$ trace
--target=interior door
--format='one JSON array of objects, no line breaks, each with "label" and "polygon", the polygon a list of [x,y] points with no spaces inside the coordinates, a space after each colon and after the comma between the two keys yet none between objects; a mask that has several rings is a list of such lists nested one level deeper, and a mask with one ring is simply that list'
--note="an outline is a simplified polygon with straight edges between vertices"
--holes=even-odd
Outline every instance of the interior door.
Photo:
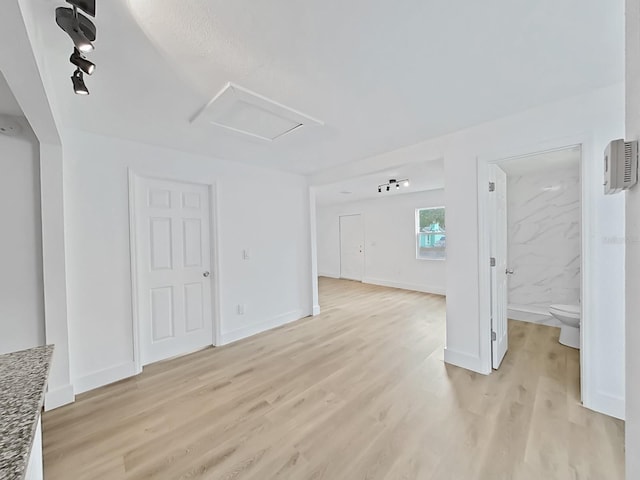
[{"label": "interior door", "polygon": [[138,177],[136,185],[136,253],[141,360],[143,365],[195,351],[213,343],[213,331],[211,291],[210,199],[208,186],[203,185],[144,178]]},{"label": "interior door", "polygon": [[340,216],[340,277],[352,280],[362,281],[364,268],[364,234],[362,216],[359,214],[355,215]]},{"label": "interior door", "polygon": [[490,242],[491,256],[495,261],[495,266],[491,266],[491,308],[492,330],[492,365],[495,370],[499,367],[508,349],[508,332],[507,305],[508,299],[507,262],[507,186],[506,173],[496,165],[489,165],[490,170],[489,175],[491,184],[489,196],[489,217],[491,237]]}]

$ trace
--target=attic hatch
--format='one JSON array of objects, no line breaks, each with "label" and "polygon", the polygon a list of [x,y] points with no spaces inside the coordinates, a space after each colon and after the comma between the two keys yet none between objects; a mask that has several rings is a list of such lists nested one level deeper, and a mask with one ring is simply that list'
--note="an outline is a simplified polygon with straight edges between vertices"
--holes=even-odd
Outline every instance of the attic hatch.
[{"label": "attic hatch", "polygon": [[196,116],[192,122],[205,122],[254,137],[269,141],[274,140],[299,129],[304,126],[321,126],[325,123],[244,88],[229,82]]}]

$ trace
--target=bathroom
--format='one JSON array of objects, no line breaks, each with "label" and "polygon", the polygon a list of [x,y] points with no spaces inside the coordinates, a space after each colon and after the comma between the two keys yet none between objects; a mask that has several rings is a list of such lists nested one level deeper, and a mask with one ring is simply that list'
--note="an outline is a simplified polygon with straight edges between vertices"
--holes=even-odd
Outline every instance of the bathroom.
[{"label": "bathroom", "polygon": [[508,290],[508,319],[538,323],[561,328],[560,343],[575,348],[580,348],[581,258],[581,150],[579,146],[502,161],[499,165],[507,174]]}]

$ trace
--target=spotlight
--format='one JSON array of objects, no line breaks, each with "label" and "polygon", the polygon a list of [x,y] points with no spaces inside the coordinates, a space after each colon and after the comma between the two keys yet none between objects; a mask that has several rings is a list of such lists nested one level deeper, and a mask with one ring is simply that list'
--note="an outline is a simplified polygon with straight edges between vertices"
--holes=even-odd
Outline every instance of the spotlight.
[{"label": "spotlight", "polygon": [[386,190],[387,192],[390,191],[390,187],[391,186],[387,185]]},{"label": "spotlight", "polygon": [[396,189],[400,189],[400,184],[396,183]]},{"label": "spotlight", "polygon": [[409,185],[409,181],[407,180],[406,180],[403,182],[403,186],[406,187],[410,186]]},{"label": "spotlight", "polygon": [[380,185],[378,188],[378,193],[382,193],[380,192],[382,191]]},{"label": "spotlight", "polygon": [[61,7],[56,8],[56,21],[60,28],[68,34],[75,46],[79,51],[84,53],[92,51],[94,47],[92,43],[96,38],[96,29],[94,24],[85,16],[77,12],[76,7],[71,8]]},{"label": "spotlight", "polygon": [[72,82],[73,86],[74,92],[79,95],[89,95],[89,92],[84,82],[83,75],[82,71],[78,67],[75,71],[71,77]]},{"label": "spotlight", "polygon": [[87,74],[90,75],[95,71],[95,64],[84,58],[78,49],[74,47],[74,51],[70,58],[70,62]]}]

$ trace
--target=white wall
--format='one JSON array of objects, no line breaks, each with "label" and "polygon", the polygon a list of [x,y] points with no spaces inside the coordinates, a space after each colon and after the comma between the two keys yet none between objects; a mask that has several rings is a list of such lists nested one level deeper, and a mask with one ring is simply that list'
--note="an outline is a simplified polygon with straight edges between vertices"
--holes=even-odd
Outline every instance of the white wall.
[{"label": "white wall", "polygon": [[[72,381],[78,392],[133,374],[132,306],[130,268],[128,201],[128,167],[139,173],[168,178],[190,179],[217,184],[220,302],[222,342],[228,342],[310,314],[311,306],[308,185],[303,177],[250,167],[166,149],[74,131],[65,131],[63,137],[65,172],[65,215],[67,243],[68,307]],[[239,302],[246,305],[246,315],[238,316],[236,306]],[[251,260],[242,260],[242,251],[245,247],[251,250]]]},{"label": "white wall", "polygon": [[588,238],[593,247],[588,260],[592,270],[593,283],[590,287],[594,297],[582,300],[591,302],[593,323],[582,328],[588,332],[591,356],[582,362],[588,366],[583,376],[584,402],[589,408],[619,416],[624,415],[624,245],[604,242],[605,237],[624,236],[624,199],[620,196],[604,196],[602,189],[602,157],[605,146],[611,139],[622,137],[624,132],[624,85],[619,84],[593,91],[589,94],[570,98],[398,150],[353,163],[338,170],[326,171],[312,178],[312,183],[318,185],[407,163],[417,158],[428,160],[444,158],[447,214],[447,342],[445,358],[448,362],[483,373],[490,373],[490,338],[480,311],[478,228],[478,158],[488,160],[503,159],[581,142],[588,180],[583,188],[584,202],[589,202],[595,207]]},{"label": "white wall", "polygon": [[[628,479],[640,478],[640,328],[640,185],[626,192],[626,353],[626,377],[627,381],[626,414],[626,474]],[[636,0],[626,0],[626,139],[631,140],[640,140],[640,3]]]},{"label": "white wall", "polygon": [[581,268],[581,209],[580,205],[581,191],[579,165],[572,167],[555,168],[518,175],[507,175],[508,213],[508,265],[515,273],[508,278],[509,287],[508,296],[509,308],[547,315],[551,304],[580,304]]},{"label": "white wall", "polygon": [[0,134],[0,216],[2,223],[0,238],[0,354],[41,345],[45,343],[42,267],[42,250],[39,167],[39,144],[31,129],[25,128],[19,137],[8,137]]},{"label": "white wall", "polygon": [[359,202],[351,202],[317,207],[317,229],[318,267],[319,275],[340,277],[339,216],[358,213],[363,215],[365,242],[364,282],[440,294],[445,294],[445,260],[416,260],[415,208],[444,206],[444,189],[435,190],[373,199]]}]

